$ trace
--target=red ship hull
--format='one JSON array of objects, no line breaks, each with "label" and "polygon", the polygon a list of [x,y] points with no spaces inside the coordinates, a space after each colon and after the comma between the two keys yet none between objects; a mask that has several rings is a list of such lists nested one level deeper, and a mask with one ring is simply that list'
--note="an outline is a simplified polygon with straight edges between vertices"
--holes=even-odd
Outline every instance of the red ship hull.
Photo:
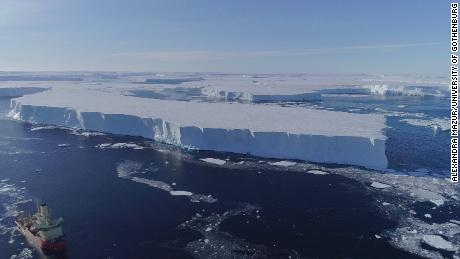
[{"label": "red ship hull", "polygon": [[55,242],[49,242],[41,240],[40,248],[46,253],[51,252],[49,253],[54,253],[65,252],[66,248],[66,246],[64,242],[63,241]]},{"label": "red ship hull", "polygon": [[23,226],[17,222],[16,223],[18,226],[18,230],[23,234],[26,239],[34,248],[47,255],[52,254],[56,254],[65,253],[66,251],[66,246],[63,240],[61,240],[54,242],[49,242],[41,239],[37,236],[32,233],[28,228]]}]

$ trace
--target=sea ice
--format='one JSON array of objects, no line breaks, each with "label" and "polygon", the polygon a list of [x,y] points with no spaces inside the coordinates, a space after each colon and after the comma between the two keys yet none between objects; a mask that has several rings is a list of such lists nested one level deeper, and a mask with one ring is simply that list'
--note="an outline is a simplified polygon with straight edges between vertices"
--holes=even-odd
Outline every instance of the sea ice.
[{"label": "sea ice", "polygon": [[134,175],[143,174],[148,171],[142,170],[143,165],[144,164],[128,160],[117,165],[117,173],[118,177],[125,179],[129,179],[134,182],[141,183],[160,190],[168,192],[171,196],[187,196],[191,202],[199,202],[212,203],[217,202],[217,199],[210,195],[195,194],[191,192],[187,191],[180,191],[174,190],[173,186],[162,181],[158,181],[150,179],[139,177]]},{"label": "sea ice", "polygon": [[436,130],[440,129],[442,131],[446,131],[450,130],[450,119],[446,118],[442,119],[438,118],[434,118],[429,120],[427,119],[412,119],[406,118],[408,119],[402,119],[401,122],[404,122],[411,125],[418,126],[426,127],[430,127]]},{"label": "sea ice", "polygon": [[308,173],[318,175],[326,175],[330,173],[324,171],[318,170],[310,170],[306,172]]},{"label": "sea ice", "polygon": [[215,158],[202,158],[204,159],[199,159],[202,161],[213,164],[220,165],[224,165],[226,162],[227,161]]},{"label": "sea ice", "polygon": [[269,162],[268,164],[276,166],[288,167],[297,165],[297,163],[296,162],[288,161],[279,161],[277,162]]},{"label": "sea ice", "polygon": [[438,235],[424,235],[422,239],[424,243],[425,243],[430,246],[439,249],[449,251],[456,251],[457,249],[452,243],[446,240],[442,237]]},{"label": "sea ice", "polygon": [[374,182],[371,184],[371,188],[372,187],[379,189],[383,189],[391,187],[390,185],[378,182]]},{"label": "sea ice", "polygon": [[170,191],[170,194],[174,196],[192,196],[193,194],[193,193],[186,191]]}]

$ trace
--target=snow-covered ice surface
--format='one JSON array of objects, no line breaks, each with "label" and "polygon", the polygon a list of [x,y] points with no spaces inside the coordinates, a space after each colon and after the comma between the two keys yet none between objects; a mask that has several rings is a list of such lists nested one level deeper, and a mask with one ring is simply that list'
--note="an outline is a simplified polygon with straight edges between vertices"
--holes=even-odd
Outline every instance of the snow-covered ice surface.
[{"label": "snow-covered ice surface", "polygon": [[[91,90],[73,89],[54,89],[49,91],[14,99],[12,117],[31,122],[58,125],[121,134],[147,137],[158,141],[190,148],[251,154],[267,157],[299,159],[312,161],[360,165],[372,168],[385,168],[387,164],[385,153],[385,137],[382,132],[385,127],[385,120],[383,116],[368,114],[355,114],[320,110],[233,103],[217,103],[187,102],[164,100],[153,100]],[[334,155],[330,156],[330,150],[334,150]]]}]

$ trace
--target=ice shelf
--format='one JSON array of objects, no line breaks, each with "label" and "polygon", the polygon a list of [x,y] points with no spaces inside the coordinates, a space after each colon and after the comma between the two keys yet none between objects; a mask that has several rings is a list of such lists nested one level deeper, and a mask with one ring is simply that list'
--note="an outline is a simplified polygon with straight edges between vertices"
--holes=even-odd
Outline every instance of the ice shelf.
[{"label": "ice shelf", "polygon": [[162,142],[188,148],[251,154],[264,157],[307,160],[308,161],[357,165],[372,168],[386,168],[385,143],[386,137],[382,134],[385,127],[385,116],[373,114],[357,114],[293,107],[283,107],[275,105],[261,105],[238,103],[222,103],[190,102],[142,98],[123,95],[116,91],[109,91],[105,88],[68,87],[70,88],[54,88],[48,91],[12,99],[12,117],[29,122],[63,126],[119,134],[141,136]]}]

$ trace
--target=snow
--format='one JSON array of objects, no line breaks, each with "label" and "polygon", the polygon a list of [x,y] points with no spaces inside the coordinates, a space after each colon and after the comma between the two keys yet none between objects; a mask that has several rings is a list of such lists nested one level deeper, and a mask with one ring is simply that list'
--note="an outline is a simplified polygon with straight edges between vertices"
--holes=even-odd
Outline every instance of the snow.
[{"label": "snow", "polygon": [[[19,120],[86,130],[144,137],[185,148],[250,154],[268,158],[305,160],[315,162],[357,165],[375,169],[383,169],[387,167],[384,132],[386,125],[384,114],[362,114],[314,109],[305,107],[284,107],[280,105],[258,103],[265,102],[308,101],[321,99],[322,94],[378,94],[383,91],[374,89],[401,89],[408,92],[415,91],[435,94],[447,84],[437,78],[371,75],[314,75],[302,74],[268,75],[176,74],[163,75],[146,73],[133,76],[124,76],[114,73],[103,75],[88,73],[81,75],[69,73],[42,76],[56,81],[42,81],[37,79],[37,75],[24,73],[15,75],[21,77],[19,81],[0,81],[0,94],[8,89],[21,89],[23,97],[12,99],[11,117]],[[137,91],[161,92],[160,97],[150,98],[132,96]],[[178,91],[187,101],[174,99]],[[72,80],[83,76],[83,81]],[[201,101],[193,101],[196,96]],[[387,85],[382,88],[375,85]]]},{"label": "snow", "polygon": [[392,186],[382,183],[378,182],[374,182],[371,184],[371,188],[372,187],[379,189],[383,189],[391,187]]},{"label": "snow", "polygon": [[298,164],[296,162],[288,161],[279,161],[277,162],[269,162],[270,165],[278,166],[287,167],[294,166]]},{"label": "snow", "polygon": [[[385,117],[377,115],[354,114],[310,109],[234,103],[209,103],[146,99],[92,90],[72,89],[58,90],[54,89],[49,91],[19,98],[13,100],[13,117],[32,122],[121,134],[147,137],[162,142],[189,148],[251,154],[266,157],[298,159],[313,161],[360,165],[372,168],[384,168],[388,165],[385,153],[385,137],[382,132],[385,127]],[[334,150],[334,155],[330,155],[330,150]]]},{"label": "snow", "polygon": [[220,165],[224,165],[226,162],[227,161],[215,158],[202,158],[204,159],[199,159],[202,161],[213,164]]},{"label": "snow", "polygon": [[442,237],[438,235],[424,235],[422,239],[424,241],[423,242],[432,247],[435,248],[448,251],[456,251],[456,249],[452,243],[446,240]]}]

